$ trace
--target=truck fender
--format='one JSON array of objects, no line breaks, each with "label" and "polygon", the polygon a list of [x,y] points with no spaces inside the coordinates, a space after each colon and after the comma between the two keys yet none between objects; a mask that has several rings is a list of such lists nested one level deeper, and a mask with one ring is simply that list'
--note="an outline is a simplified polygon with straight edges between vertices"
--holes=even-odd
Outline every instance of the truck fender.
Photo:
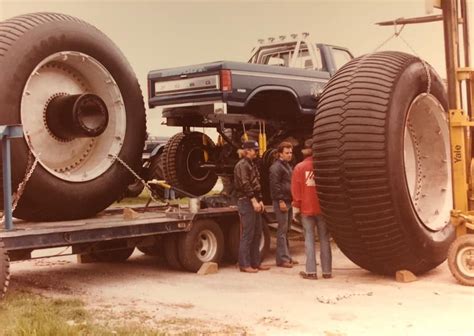
[{"label": "truck fender", "polygon": [[279,86],[271,85],[267,85],[256,88],[252,92],[247,98],[245,102],[245,106],[247,106],[250,101],[258,94],[265,91],[282,91],[291,94],[295,100],[300,111],[302,111],[302,107],[301,107],[297,93],[292,89],[288,87]]}]

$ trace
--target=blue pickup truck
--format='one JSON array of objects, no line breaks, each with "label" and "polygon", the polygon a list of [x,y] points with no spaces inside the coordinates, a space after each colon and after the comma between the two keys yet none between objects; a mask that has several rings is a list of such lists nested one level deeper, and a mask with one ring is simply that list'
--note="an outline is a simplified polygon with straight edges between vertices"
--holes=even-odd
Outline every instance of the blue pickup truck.
[{"label": "blue pickup truck", "polygon": [[[223,61],[151,71],[148,75],[148,102],[150,108],[160,108],[168,126],[182,126],[182,132],[173,136],[163,150],[162,159],[164,177],[170,184],[197,195],[206,194],[214,185],[218,176],[229,176],[237,159],[236,151],[244,138],[262,139],[264,133],[266,142],[262,151],[262,170],[269,165],[273,157],[274,149],[279,142],[286,140],[298,147],[310,136],[319,96],[330,77],[344,64],[354,57],[346,48],[311,42],[307,33],[263,40],[252,50],[248,63]],[[193,127],[217,129],[219,137],[216,145],[205,133],[193,131]]]}]

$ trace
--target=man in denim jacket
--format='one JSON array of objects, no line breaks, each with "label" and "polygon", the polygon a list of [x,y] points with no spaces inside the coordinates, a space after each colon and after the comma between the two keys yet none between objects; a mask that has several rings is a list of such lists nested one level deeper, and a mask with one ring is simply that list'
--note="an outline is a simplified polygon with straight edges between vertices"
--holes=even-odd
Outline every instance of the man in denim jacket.
[{"label": "man in denim jacket", "polygon": [[291,192],[291,184],[292,168],[289,163],[292,159],[292,153],[293,147],[291,143],[287,142],[282,142],[277,148],[278,159],[274,162],[270,168],[270,174],[269,178],[270,186],[270,192],[274,210],[278,224],[277,237],[276,262],[277,266],[289,268],[293,267],[292,259],[290,255],[287,235],[291,224],[292,216],[292,210],[291,203],[292,199]]}]

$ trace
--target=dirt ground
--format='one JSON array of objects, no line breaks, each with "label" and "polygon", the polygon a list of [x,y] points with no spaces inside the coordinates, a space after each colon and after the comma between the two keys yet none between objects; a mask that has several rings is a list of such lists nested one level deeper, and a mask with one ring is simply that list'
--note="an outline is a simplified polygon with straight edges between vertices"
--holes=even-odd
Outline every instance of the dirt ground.
[{"label": "dirt ground", "polygon": [[[162,261],[146,256],[136,251],[128,262],[121,264],[78,264],[74,256],[35,260],[24,262],[12,263],[12,278],[11,289],[20,288],[41,292],[50,295],[61,295],[80,298],[107,318],[122,320],[137,320],[170,333],[195,331],[237,334],[284,335],[474,335],[474,289],[458,285],[450,273],[445,263],[412,283],[398,283],[394,279],[378,276],[361,269],[352,263],[334,246],[333,251],[334,278],[329,280],[322,279],[315,281],[300,279],[298,273],[304,269],[304,247],[302,241],[291,241],[291,250],[294,257],[302,263],[291,269],[273,267],[270,271],[253,274],[240,273],[234,265],[222,265],[217,274],[203,276],[169,270]],[[265,263],[274,265],[274,250]]]}]

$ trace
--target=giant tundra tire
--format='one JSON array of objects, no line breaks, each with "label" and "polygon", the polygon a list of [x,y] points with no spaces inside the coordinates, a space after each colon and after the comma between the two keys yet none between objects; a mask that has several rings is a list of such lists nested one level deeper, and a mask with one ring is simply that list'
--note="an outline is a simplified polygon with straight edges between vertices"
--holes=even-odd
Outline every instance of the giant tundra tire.
[{"label": "giant tundra tire", "polygon": [[212,190],[217,181],[217,175],[210,169],[200,167],[206,162],[205,155],[209,156],[215,146],[212,140],[206,134],[199,132],[190,132],[188,133],[179,133],[170,138],[164,148],[161,158],[164,177],[169,184],[193,195],[203,195]]},{"label": "giant tundra tire", "polygon": [[116,45],[96,28],[74,17],[53,13],[38,13],[19,16],[0,23],[0,124],[22,124],[25,138],[12,141],[12,187],[14,191],[23,179],[28,165],[29,152],[39,160],[14,213],[15,217],[31,220],[67,220],[88,217],[104,209],[116,200],[132,180],[132,174],[114,158],[117,156],[135,170],[140,168],[145,136],[145,113],[143,99],[137,79],[131,67]]},{"label": "giant tundra tire", "polygon": [[354,59],[341,68],[328,83],[319,101],[313,132],[313,148],[316,184],[323,214],[332,235],[342,252],[357,265],[375,273],[393,275],[396,271],[405,269],[420,274],[434,268],[446,259],[449,246],[454,238],[454,229],[449,223],[452,205],[449,137],[447,121],[447,96],[441,80],[431,67],[416,57],[401,52],[378,52]]}]

